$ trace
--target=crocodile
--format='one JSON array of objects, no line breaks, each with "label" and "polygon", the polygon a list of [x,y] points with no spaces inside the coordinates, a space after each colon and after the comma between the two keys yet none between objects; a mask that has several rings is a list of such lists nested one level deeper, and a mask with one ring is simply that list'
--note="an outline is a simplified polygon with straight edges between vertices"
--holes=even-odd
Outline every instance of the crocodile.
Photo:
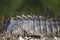
[{"label": "crocodile", "polygon": [[[27,15],[28,16],[21,15],[23,16],[17,16],[14,18],[13,16],[10,20],[10,23],[8,27],[7,28],[6,32],[12,32],[12,34],[16,33],[17,34],[25,35],[30,34],[34,35],[34,36],[38,34],[38,35],[42,34],[44,36],[50,36],[54,35],[58,37],[60,37],[60,18],[49,18],[49,19],[42,16],[38,16],[34,15],[33,16]],[[24,31],[24,30],[27,32],[26,34]]]}]

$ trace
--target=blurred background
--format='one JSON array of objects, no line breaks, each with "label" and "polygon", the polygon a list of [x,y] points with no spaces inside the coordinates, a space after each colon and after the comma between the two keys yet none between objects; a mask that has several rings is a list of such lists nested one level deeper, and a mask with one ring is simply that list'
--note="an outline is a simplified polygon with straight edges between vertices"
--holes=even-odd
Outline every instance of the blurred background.
[{"label": "blurred background", "polygon": [[0,0],[0,17],[1,15],[5,16],[9,16],[22,15],[22,14],[27,15],[27,14],[31,15],[35,14],[33,15],[40,15],[47,16],[56,17],[60,17],[59,12],[60,14],[60,4],[59,0]]}]

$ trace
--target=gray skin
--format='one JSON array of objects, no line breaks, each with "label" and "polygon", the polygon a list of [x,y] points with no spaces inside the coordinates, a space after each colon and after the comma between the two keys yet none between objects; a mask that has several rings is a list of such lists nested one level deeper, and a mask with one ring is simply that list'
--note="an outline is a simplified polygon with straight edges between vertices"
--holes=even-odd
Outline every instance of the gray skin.
[{"label": "gray skin", "polygon": [[[38,36],[38,35],[42,36],[41,35],[43,35],[45,37],[47,36],[48,37],[52,36],[53,35],[54,36],[54,35],[56,36],[59,37],[60,35],[59,34],[60,34],[60,20],[58,22],[57,19],[51,18],[50,19],[45,18],[41,16],[36,16],[36,15],[33,15],[33,16],[22,16],[20,19],[18,18],[16,19],[18,21],[16,22],[16,28],[17,28],[17,31],[20,28],[21,30],[16,33],[20,35],[21,32],[23,33],[21,35],[25,35],[28,36],[28,35],[33,35],[33,38],[34,36]],[[12,29],[13,30],[12,33],[14,32],[15,29],[14,30]],[[14,26],[11,26],[13,28]],[[9,27],[7,29],[10,31],[9,29],[8,29]],[[21,23],[19,23],[21,21]],[[19,24],[21,25],[19,26]],[[24,32],[24,30],[26,31]],[[23,30],[21,31],[21,30]],[[40,34],[42,34],[40,35]],[[14,24],[13,24],[14,25]],[[20,32],[20,33],[19,32]],[[26,33],[25,32],[26,32]],[[25,34],[24,33],[25,33]],[[38,34],[39,33],[39,34]],[[37,34],[38,34],[38,35]]]}]

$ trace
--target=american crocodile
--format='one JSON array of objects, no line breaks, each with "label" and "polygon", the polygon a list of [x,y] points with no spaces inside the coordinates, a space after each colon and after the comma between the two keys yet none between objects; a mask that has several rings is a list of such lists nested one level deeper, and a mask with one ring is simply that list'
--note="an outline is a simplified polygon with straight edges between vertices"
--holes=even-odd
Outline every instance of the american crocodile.
[{"label": "american crocodile", "polygon": [[[13,16],[10,20],[10,23],[8,27],[7,28],[6,32],[12,32],[12,34],[16,34],[25,35],[26,36],[30,34],[33,35],[37,35],[38,33],[38,35],[42,34],[44,36],[50,36],[54,35],[58,37],[60,36],[60,19],[58,18],[59,19],[55,18],[49,18],[49,19],[42,17],[44,16],[40,16],[32,15],[34,16],[26,15],[28,16],[21,15],[23,16],[16,16],[14,19]],[[25,29],[26,32],[24,32]]]}]

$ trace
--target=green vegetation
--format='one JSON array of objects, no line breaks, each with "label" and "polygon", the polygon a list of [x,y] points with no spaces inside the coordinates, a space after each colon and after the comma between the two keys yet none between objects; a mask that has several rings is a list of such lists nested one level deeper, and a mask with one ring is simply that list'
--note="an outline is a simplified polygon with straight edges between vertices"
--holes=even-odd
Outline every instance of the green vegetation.
[{"label": "green vegetation", "polygon": [[59,17],[59,9],[60,11],[59,6],[59,0],[0,0],[0,15],[4,15],[7,16],[5,15],[11,16],[15,16],[16,14],[21,15],[23,14],[28,15],[26,14],[34,15],[32,14],[39,15],[48,16],[49,15],[50,16]]}]

